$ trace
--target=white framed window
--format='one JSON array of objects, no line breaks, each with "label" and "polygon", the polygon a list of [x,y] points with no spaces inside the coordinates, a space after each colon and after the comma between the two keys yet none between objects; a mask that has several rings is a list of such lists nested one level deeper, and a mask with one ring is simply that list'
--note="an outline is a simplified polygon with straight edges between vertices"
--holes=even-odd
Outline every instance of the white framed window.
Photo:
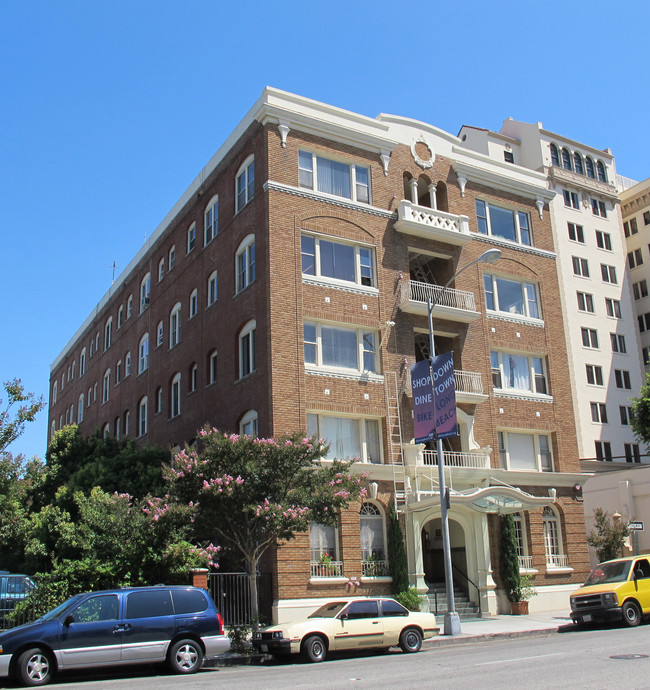
[{"label": "white framed window", "polygon": [[597,246],[602,249],[610,251],[612,250],[612,243],[610,234],[596,229],[596,236]]},{"label": "white framed window", "polygon": [[112,316],[107,319],[105,326],[104,341],[104,351],[108,350],[111,346],[112,342],[112,332],[113,320]]},{"label": "white framed window", "polygon": [[211,351],[208,357],[208,385],[213,384],[217,382],[217,366],[218,362],[217,351]]},{"label": "white framed window", "polygon": [[161,319],[158,323],[156,331],[156,343],[157,347],[161,346],[164,341],[164,327],[163,322]]},{"label": "white framed window", "polygon": [[197,315],[198,311],[198,291],[195,287],[190,294],[189,303],[189,317],[190,319]]},{"label": "white framed window", "polygon": [[51,424],[50,435],[50,439],[53,437],[56,431],[56,422],[54,419]]},{"label": "white framed window", "polygon": [[114,419],[114,435],[117,440],[120,440],[121,434],[121,417],[119,416]]},{"label": "white framed window", "polygon": [[351,370],[360,373],[365,371],[376,372],[378,367],[377,346],[377,332],[362,328],[351,328],[335,325],[306,322],[303,327],[304,341],[304,360],[307,367],[314,367]]},{"label": "white framed window", "polygon": [[546,563],[548,569],[568,567],[568,559],[564,554],[561,536],[560,521],[558,515],[551,506],[546,506],[543,511],[543,523]]},{"label": "white framed window", "polygon": [[240,434],[246,436],[254,437],[256,438],[258,434],[258,416],[256,410],[248,410],[242,417],[239,424]]},{"label": "white framed window", "polygon": [[584,175],[584,168],[583,161],[582,157],[580,153],[576,151],[573,155],[573,159],[574,167],[575,172],[579,174]]},{"label": "white framed window", "polygon": [[124,413],[123,417],[124,423],[124,436],[128,436],[130,432],[130,413],[127,409]]},{"label": "white framed window", "polygon": [[170,326],[169,345],[170,349],[176,346],[181,341],[181,302],[175,304],[170,313]]},{"label": "white framed window", "polygon": [[561,155],[562,167],[567,170],[573,170],[572,158],[571,154],[567,148],[561,148]]},{"label": "white framed window", "polygon": [[56,380],[53,385],[52,392],[52,404],[56,404],[57,400],[58,392],[58,383]]},{"label": "white framed window", "polygon": [[218,295],[218,291],[217,272],[215,269],[210,275],[208,279],[207,286],[207,306],[209,307],[217,301]]},{"label": "white framed window", "polygon": [[520,570],[533,570],[533,559],[528,554],[528,547],[525,516],[521,513],[514,513],[513,518],[515,530],[515,535],[517,546],[517,552]]},{"label": "white framed window", "polygon": [[122,305],[121,304],[118,310],[117,326],[118,330],[122,327],[124,320],[124,306]]},{"label": "white framed window", "polygon": [[600,159],[597,163],[597,176],[599,181],[602,182],[607,183],[607,179],[606,168]]},{"label": "white framed window", "polygon": [[476,203],[476,209],[479,233],[497,237],[528,246],[532,245],[530,218],[527,213],[498,206],[477,198]]},{"label": "white framed window", "polygon": [[171,383],[170,398],[171,406],[170,404],[171,417],[174,418],[180,415],[181,411],[181,375],[179,371],[173,378]]},{"label": "white framed window", "polygon": [[583,226],[574,223],[568,222],[568,235],[570,240],[576,242],[581,243],[585,243]]},{"label": "white framed window", "polygon": [[257,369],[256,356],[256,323],[254,320],[248,322],[241,331],[239,337],[239,377],[242,378],[252,373]]},{"label": "white framed window", "polygon": [[622,370],[616,369],[614,373],[615,373],[615,379],[617,389],[631,390],[631,383],[630,372],[626,370]]},{"label": "white framed window", "polygon": [[647,282],[645,279],[632,284],[634,299],[637,301],[644,298],[648,296],[648,287]]},{"label": "white framed window", "polygon": [[607,316],[619,319],[621,318],[621,304],[619,300],[609,298],[605,298],[606,310]]},{"label": "white framed window", "polygon": [[374,503],[367,501],[362,504],[360,512],[360,533],[362,568],[362,575],[388,575],[385,530],[385,521],[381,509]]},{"label": "white framed window", "polygon": [[597,331],[596,329],[586,328],[582,327],[581,330],[581,334],[583,347],[594,349],[599,349],[599,344]]},{"label": "white framed window", "polygon": [[188,254],[192,252],[196,244],[196,223],[192,223],[187,232],[186,253]]},{"label": "white framed window", "polygon": [[90,405],[93,399],[93,388],[92,386],[88,388],[87,397],[87,407],[90,407]]},{"label": "white framed window", "polygon": [[76,361],[73,360],[71,368],[71,378],[74,379],[75,377],[75,373]]},{"label": "white framed window", "polygon": [[498,431],[501,468],[509,470],[547,471],[553,471],[553,460],[549,435],[527,432]]},{"label": "white framed window", "polygon": [[163,280],[165,271],[165,259],[164,257],[159,260],[158,269],[158,282],[160,282]]},{"label": "white framed window", "polygon": [[301,238],[302,272],[303,276],[310,276],[329,283],[354,284],[364,287],[376,287],[375,266],[375,253],[373,248],[366,246],[350,243],[346,243],[330,238],[309,234],[303,234]]},{"label": "white framed window", "polygon": [[628,406],[619,406],[620,421],[621,425],[625,426],[629,426],[633,419],[633,408]]},{"label": "white framed window", "polygon": [[133,299],[132,295],[129,295],[127,302],[127,320],[131,317],[133,308]]},{"label": "white framed window", "polygon": [[591,200],[592,214],[603,218],[607,218],[607,214],[606,205],[603,201],[592,198]]},{"label": "white framed window", "polygon": [[190,366],[189,375],[189,392],[193,392],[197,390],[198,376],[198,367],[196,363],[194,363]]},{"label": "white framed window", "polygon": [[131,372],[131,355],[130,351],[126,353],[125,358],[125,377],[129,376]]},{"label": "white framed window", "polygon": [[608,421],[606,406],[605,403],[591,402],[590,407],[592,422],[602,424],[606,424]]},{"label": "white framed window", "polygon": [[603,370],[602,366],[589,364],[586,364],[586,373],[587,383],[591,385],[599,386],[603,386],[604,384]]},{"label": "white framed window", "polygon": [[236,214],[254,197],[254,156],[249,156],[240,167],[235,179]]},{"label": "white framed window", "polygon": [[118,360],[116,364],[116,370],[115,385],[119,384],[122,378],[122,360]]},{"label": "white framed window", "polygon": [[154,410],[155,413],[158,414],[162,412],[163,398],[163,390],[161,386],[158,386],[155,391]]},{"label": "white framed window", "polygon": [[338,527],[311,522],[309,527],[310,551],[311,577],[335,577],[343,575],[343,565],[340,559]]},{"label": "white framed window", "polygon": [[577,296],[578,310],[589,313],[594,313],[595,311],[593,295],[588,293],[576,292]]},{"label": "white framed window", "polygon": [[211,199],[206,208],[204,214],[204,246],[206,246],[215,238],[218,233],[218,197],[216,196]]},{"label": "white framed window", "polygon": [[578,210],[580,207],[578,193],[563,189],[564,206]]},{"label": "white framed window", "polygon": [[491,351],[491,361],[493,386],[496,390],[526,392],[542,395],[548,395],[548,388],[544,360],[541,356],[526,355],[500,351]]},{"label": "white framed window", "polygon": [[638,444],[632,443],[624,443],[624,448],[625,458],[627,463],[640,463],[641,459],[640,448]]},{"label": "white framed window", "polygon": [[81,352],[80,356],[79,365],[79,376],[81,377],[85,374],[86,368],[86,347],[84,347]]},{"label": "white framed window", "polygon": [[148,308],[150,301],[151,280],[150,273],[147,273],[143,279],[140,286],[140,313],[144,312]]},{"label": "white framed window", "polygon": [[627,254],[627,259],[630,270],[643,264],[643,258],[642,251],[639,247],[636,250],[632,251]]},{"label": "white framed window", "polygon": [[78,402],[77,417],[78,423],[79,423],[83,422],[84,416],[84,394],[82,393],[79,397]]},{"label": "white framed window", "polygon": [[299,155],[299,183],[301,187],[367,204],[370,204],[370,176],[369,167],[328,159],[311,152],[300,150]]},{"label": "white framed window", "polygon": [[107,369],[104,374],[103,380],[102,393],[102,403],[108,402],[110,398],[110,383],[111,373],[110,369]]},{"label": "white framed window", "polygon": [[504,278],[489,274],[484,274],[484,282],[486,305],[487,310],[536,319],[541,318],[536,284]]},{"label": "white framed window", "polygon": [[380,420],[370,418],[337,416],[315,413],[307,413],[307,434],[325,439],[329,446],[324,459],[355,459],[361,462],[377,464],[382,464],[382,444],[380,434]]},{"label": "white framed window", "polygon": [[109,436],[110,432],[110,425],[109,423],[105,423],[102,429],[102,438],[106,440]]},{"label": "white framed window", "polygon": [[148,399],[145,395],[140,401],[138,407],[138,436],[143,436],[147,433],[148,419]]},{"label": "white framed window", "polygon": [[235,269],[236,279],[236,292],[239,293],[251,284],[255,279],[255,236],[251,234],[244,239],[240,245],[236,253]]},{"label": "white framed window", "polygon": [[146,332],[142,337],[139,344],[138,371],[139,374],[141,374],[148,369],[149,357],[149,336]]},{"label": "white framed window", "polygon": [[588,278],[590,274],[589,273],[589,268],[587,259],[575,256],[572,256],[572,260],[573,270],[574,275]]},{"label": "white framed window", "polygon": [[560,166],[560,160],[558,147],[553,143],[551,143],[550,146],[551,161],[553,166]]},{"label": "white framed window", "polygon": [[172,245],[168,253],[168,269],[171,273],[175,265],[175,254],[176,252],[175,245]]}]

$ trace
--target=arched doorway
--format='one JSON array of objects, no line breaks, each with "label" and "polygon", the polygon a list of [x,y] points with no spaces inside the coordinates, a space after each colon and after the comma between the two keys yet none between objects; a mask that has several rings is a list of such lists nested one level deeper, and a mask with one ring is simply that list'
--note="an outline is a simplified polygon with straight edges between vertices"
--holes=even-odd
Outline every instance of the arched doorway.
[{"label": "arched doorway", "polygon": [[[442,534],[442,523],[441,518],[435,518],[426,523],[421,532],[424,576],[425,582],[428,586],[444,584],[445,580],[444,558]],[[455,574],[459,572],[467,575],[467,563],[465,543],[465,534],[461,524],[449,518],[449,532],[452,564]]]}]

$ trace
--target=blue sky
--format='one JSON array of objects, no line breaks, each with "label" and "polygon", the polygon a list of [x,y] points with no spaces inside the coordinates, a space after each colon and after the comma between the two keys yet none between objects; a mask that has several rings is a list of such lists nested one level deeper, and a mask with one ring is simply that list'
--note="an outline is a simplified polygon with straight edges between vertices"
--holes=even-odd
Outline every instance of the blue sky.
[{"label": "blue sky", "polygon": [[[641,181],[649,176],[647,28],[650,10],[647,0],[629,0],[625,3],[527,0],[404,3],[387,0],[347,0],[228,3],[223,0],[80,0],[0,0],[0,198],[2,318],[0,337],[0,381],[20,377],[28,390],[48,398],[50,364],[111,285],[113,261],[120,273],[196,175],[268,85],[371,116],[384,112],[420,119],[455,134],[464,123],[497,130],[506,117],[543,123],[549,129],[598,148],[612,148],[619,173]],[[10,450],[44,457],[47,439],[47,417],[44,411]]]}]

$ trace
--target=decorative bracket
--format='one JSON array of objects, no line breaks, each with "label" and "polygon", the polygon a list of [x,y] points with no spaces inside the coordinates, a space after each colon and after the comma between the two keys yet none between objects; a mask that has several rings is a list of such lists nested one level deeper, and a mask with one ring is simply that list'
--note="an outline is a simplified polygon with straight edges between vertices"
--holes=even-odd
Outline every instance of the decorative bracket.
[{"label": "decorative bracket", "polygon": [[388,174],[388,168],[390,160],[390,152],[386,151],[381,151],[380,156],[383,168],[384,175],[387,176]]},{"label": "decorative bracket", "polygon": [[287,136],[291,129],[288,121],[280,120],[278,125],[278,129],[280,133],[281,139],[281,146],[286,149],[286,144]]},{"label": "decorative bracket", "polygon": [[535,201],[538,211],[540,220],[541,219],[543,218],[543,214],[544,200],[539,197],[537,197],[536,202]]}]

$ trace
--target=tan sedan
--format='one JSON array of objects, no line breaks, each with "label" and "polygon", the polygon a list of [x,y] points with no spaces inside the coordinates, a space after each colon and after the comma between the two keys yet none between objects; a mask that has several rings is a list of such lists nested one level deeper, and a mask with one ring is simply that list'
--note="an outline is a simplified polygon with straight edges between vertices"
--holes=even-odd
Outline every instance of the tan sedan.
[{"label": "tan sedan", "polygon": [[431,638],[439,633],[434,614],[422,612],[410,612],[395,600],[388,598],[358,598],[358,599],[332,601],[322,606],[305,619],[268,627],[254,633],[252,642],[258,651],[278,655],[301,653],[306,660],[313,662],[323,661],[329,651],[334,651],[376,648],[387,648],[399,645],[403,652],[410,653],[419,651],[423,640]]}]

